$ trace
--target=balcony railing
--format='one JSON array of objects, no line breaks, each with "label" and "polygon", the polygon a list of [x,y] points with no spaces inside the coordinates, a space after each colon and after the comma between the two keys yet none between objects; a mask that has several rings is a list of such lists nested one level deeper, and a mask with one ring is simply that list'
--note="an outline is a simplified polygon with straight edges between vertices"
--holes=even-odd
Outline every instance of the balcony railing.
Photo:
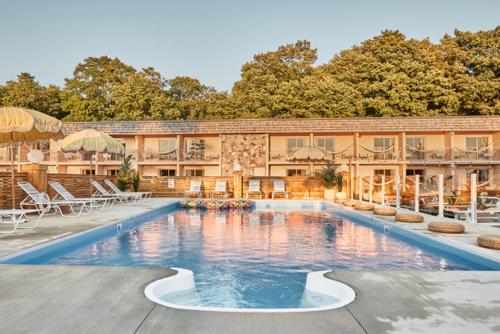
[{"label": "balcony railing", "polygon": [[220,156],[218,152],[208,151],[188,151],[183,153],[183,160],[186,161],[213,161],[218,160]]},{"label": "balcony railing", "polygon": [[143,162],[144,161],[176,161],[177,159],[177,150],[173,150],[168,152],[161,152],[157,151],[147,150],[142,155]]},{"label": "balcony railing", "polygon": [[453,159],[456,161],[491,161],[500,160],[500,152],[492,150],[480,150],[474,151],[466,150],[458,148],[453,149]]},{"label": "balcony railing", "polygon": [[409,148],[407,148],[406,155],[406,160],[408,161],[425,162],[433,162],[449,160],[445,150],[438,150],[434,151],[428,150],[413,150]]}]

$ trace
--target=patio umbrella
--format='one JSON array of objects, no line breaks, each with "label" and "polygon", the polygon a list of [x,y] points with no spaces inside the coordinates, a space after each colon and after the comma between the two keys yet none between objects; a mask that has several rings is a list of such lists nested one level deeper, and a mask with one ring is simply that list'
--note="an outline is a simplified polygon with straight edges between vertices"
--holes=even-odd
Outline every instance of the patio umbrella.
[{"label": "patio umbrella", "polygon": [[9,143],[11,152],[11,169],[12,191],[12,205],[15,209],[15,185],[14,166],[13,147],[15,142],[20,142],[51,139],[54,139],[65,136],[66,131],[61,121],[40,112],[26,108],[10,107],[0,107],[0,143]]},{"label": "patio umbrella", "polygon": [[[77,152],[84,151],[90,153],[112,153],[119,154],[123,152],[123,146],[119,141],[104,133],[91,129],[86,129],[84,130],[70,134],[58,143],[61,151],[66,152]],[[90,175],[90,193],[92,196],[92,156],[89,161],[90,169],[89,173]]]}]

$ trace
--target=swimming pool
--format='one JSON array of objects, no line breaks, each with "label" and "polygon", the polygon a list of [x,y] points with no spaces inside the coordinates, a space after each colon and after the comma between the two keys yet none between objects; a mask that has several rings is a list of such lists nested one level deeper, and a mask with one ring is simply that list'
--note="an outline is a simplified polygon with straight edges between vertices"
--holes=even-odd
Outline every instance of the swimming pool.
[{"label": "swimming pool", "polygon": [[10,263],[123,266],[177,267],[190,270],[194,273],[195,288],[169,293],[159,298],[173,304],[219,308],[260,309],[309,308],[337,303],[333,296],[317,294],[311,300],[304,289],[308,273],[322,270],[361,269],[383,270],[398,269],[433,270],[493,270],[489,262],[459,251],[450,251],[431,240],[425,240],[413,237],[412,233],[393,227],[388,230],[379,222],[318,202],[284,201],[258,201],[254,209],[245,211],[225,211],[185,210],[172,206],[140,218],[87,233],[77,238],[69,238],[62,245],[55,243],[52,250],[43,248],[3,261]]}]

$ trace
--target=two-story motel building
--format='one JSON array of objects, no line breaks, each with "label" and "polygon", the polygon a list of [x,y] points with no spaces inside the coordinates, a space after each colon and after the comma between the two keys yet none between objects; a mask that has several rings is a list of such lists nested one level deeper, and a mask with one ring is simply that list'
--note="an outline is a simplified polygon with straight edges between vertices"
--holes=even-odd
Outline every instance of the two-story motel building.
[{"label": "two-story motel building", "polygon": [[[468,117],[349,118],[327,119],[258,119],[203,121],[154,121],[70,122],[64,124],[70,133],[90,127],[109,134],[122,142],[127,155],[131,154],[136,168],[142,176],[219,176],[232,175],[235,162],[242,166],[243,175],[266,176],[298,176],[311,175],[324,167],[326,159],[333,158],[336,164],[347,164],[353,176],[386,175],[433,175],[437,174],[466,175],[474,171],[478,173],[479,183],[500,174],[500,116],[472,116]],[[59,152],[55,142],[35,144],[46,154],[44,164],[48,165],[49,172],[57,173],[88,174],[91,154],[81,153],[72,154]],[[93,173],[112,175],[119,169],[123,156],[111,154],[98,154]],[[9,170],[9,148],[3,148],[0,152],[0,170]],[[17,164],[25,164],[28,146],[24,145],[15,149]],[[304,155],[310,154],[312,159],[305,159]]]}]

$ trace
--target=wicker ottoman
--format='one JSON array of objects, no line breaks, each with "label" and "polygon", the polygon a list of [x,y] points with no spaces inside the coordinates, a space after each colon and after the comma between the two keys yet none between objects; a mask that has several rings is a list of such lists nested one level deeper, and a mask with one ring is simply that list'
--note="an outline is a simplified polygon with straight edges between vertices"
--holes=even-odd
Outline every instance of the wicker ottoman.
[{"label": "wicker ottoman", "polygon": [[421,223],[424,221],[424,217],[420,215],[414,214],[398,214],[395,216],[395,220],[399,222],[414,223]]},{"label": "wicker ottoman", "polygon": [[465,229],[464,225],[458,223],[448,222],[432,222],[428,224],[428,230],[433,232],[446,233],[462,233],[466,230]]},{"label": "wicker ottoman", "polygon": [[374,209],[374,205],[372,204],[363,203],[359,203],[354,205],[354,209],[360,211],[372,211]]},{"label": "wicker ottoman", "polygon": [[500,235],[482,235],[477,238],[477,242],[479,246],[492,249],[500,250]]},{"label": "wicker ottoman", "polygon": [[359,203],[356,201],[351,200],[347,200],[343,202],[344,207],[345,206],[352,207],[357,204]]},{"label": "wicker ottoman", "polygon": [[386,216],[394,216],[397,214],[397,210],[395,208],[387,207],[380,207],[374,209],[373,212],[375,215]]}]

